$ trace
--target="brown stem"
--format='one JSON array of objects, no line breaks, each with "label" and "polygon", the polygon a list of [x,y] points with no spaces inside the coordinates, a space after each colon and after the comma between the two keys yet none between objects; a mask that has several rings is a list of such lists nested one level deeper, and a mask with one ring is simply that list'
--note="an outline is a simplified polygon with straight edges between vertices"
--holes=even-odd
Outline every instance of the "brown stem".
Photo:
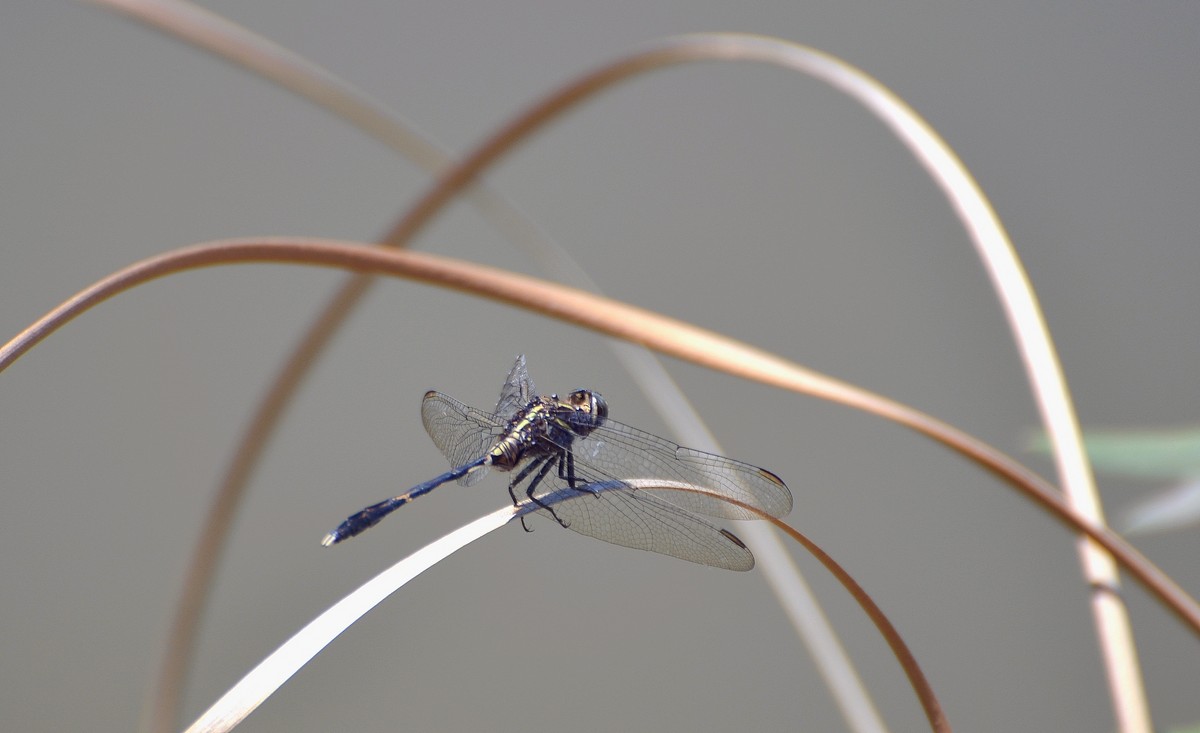
[{"label": "brown stem", "polygon": [[176,250],[139,262],[89,287],[44,316],[0,349],[0,371],[69,320],[106,299],[142,283],[182,270],[233,263],[288,263],[325,266],[390,275],[441,286],[502,302],[636,343],[687,361],[737,376],[851,406],[907,426],[953,450],[991,472],[1035,501],[1070,529],[1085,534],[1106,550],[1199,637],[1200,633],[1200,607],[1164,573],[1112,531],[1088,521],[1068,505],[1051,485],[1011,458],[967,434],[910,407],[808,369],[757,348],[696,326],[604,297],[506,271],[428,254],[368,248],[356,243],[309,239],[255,239],[223,241]]}]

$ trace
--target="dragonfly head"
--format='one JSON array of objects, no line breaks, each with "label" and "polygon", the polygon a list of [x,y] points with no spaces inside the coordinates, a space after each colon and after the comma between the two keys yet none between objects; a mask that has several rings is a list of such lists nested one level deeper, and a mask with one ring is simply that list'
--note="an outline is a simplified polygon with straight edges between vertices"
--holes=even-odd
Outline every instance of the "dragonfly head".
[{"label": "dragonfly head", "polygon": [[567,396],[565,403],[572,411],[568,419],[573,429],[580,435],[586,435],[595,429],[603,425],[608,415],[608,409],[606,401],[600,394],[590,390],[577,390]]}]

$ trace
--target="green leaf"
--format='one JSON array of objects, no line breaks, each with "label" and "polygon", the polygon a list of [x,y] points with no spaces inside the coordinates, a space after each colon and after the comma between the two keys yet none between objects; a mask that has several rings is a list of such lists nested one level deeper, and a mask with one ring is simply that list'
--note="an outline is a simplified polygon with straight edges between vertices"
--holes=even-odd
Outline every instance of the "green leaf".
[{"label": "green leaf", "polygon": [[[1158,480],[1173,479],[1200,475],[1200,428],[1162,430],[1085,430],[1084,445],[1096,471],[1133,478]],[[1045,454],[1049,453],[1048,437],[1043,432],[1030,441],[1030,449]]]}]

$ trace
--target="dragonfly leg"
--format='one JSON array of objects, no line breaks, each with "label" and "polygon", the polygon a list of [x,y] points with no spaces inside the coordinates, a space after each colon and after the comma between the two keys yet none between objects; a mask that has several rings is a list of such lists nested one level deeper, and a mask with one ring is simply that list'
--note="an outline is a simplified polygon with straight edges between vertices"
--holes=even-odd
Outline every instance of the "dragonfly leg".
[{"label": "dragonfly leg", "polygon": [[[521,483],[533,470],[537,468],[545,462],[547,458],[543,457],[532,461],[519,472],[510,482],[508,487],[508,491],[515,507],[520,503],[515,493],[515,487]],[[527,532],[532,532],[525,521],[525,517],[521,516],[521,522],[523,529]]]},{"label": "dragonfly leg", "polygon": [[567,481],[568,485],[571,489],[576,489],[577,478],[575,474],[574,455],[572,451],[565,451],[565,461],[561,457],[558,463],[558,472],[559,478]]},{"label": "dragonfly leg", "polygon": [[591,485],[578,486],[579,480],[575,472],[574,456],[572,452],[566,451],[565,462],[560,459],[558,466],[558,475],[560,479],[565,480],[570,488],[585,493],[589,493],[596,497],[599,497],[599,492],[588,487]]},{"label": "dragonfly leg", "polygon": [[561,453],[557,456],[552,456],[547,459],[529,485],[526,490],[526,495],[532,502],[548,512],[563,528],[569,527],[568,523],[561,519],[551,506],[543,502],[534,495],[534,493],[540,484],[548,474],[551,468],[558,464],[560,473],[563,458]]},{"label": "dragonfly leg", "polygon": [[[553,456],[545,456],[532,461],[521,470],[509,483],[508,490],[515,507],[519,502],[514,489],[519,485],[536,469],[540,469],[535,477],[531,480],[530,485],[526,493],[531,501],[549,512],[563,527],[567,526],[557,515],[552,508],[534,497],[533,493],[554,464]],[[521,520],[523,529],[527,532],[533,531],[526,523],[526,519],[522,515]]]},{"label": "dragonfly leg", "polygon": [[515,507],[519,503],[514,490],[532,471],[540,467],[546,460],[546,456],[533,460],[514,476],[514,477],[509,483],[508,490]]}]

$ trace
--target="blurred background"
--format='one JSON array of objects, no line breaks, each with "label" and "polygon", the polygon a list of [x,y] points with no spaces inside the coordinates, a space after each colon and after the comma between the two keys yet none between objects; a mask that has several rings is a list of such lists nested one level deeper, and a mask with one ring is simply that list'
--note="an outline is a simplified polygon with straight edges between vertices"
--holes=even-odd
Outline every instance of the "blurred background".
[{"label": "blurred background", "polygon": [[[704,30],[763,32],[825,49],[874,74],[922,113],[963,157],[1008,227],[1042,302],[1085,426],[1186,425],[1200,415],[1200,296],[1199,6],[1189,3],[625,2],[341,2],[242,0],[204,4],[350,80],[453,151],[464,151],[525,105],[568,78],[657,36]],[[1025,460],[1057,483],[1049,462],[1023,451],[1038,418],[1006,323],[962,229],[922,170],[872,116],[822,85],[773,67],[708,63],[659,72],[601,96],[519,150],[487,179],[571,252],[610,295],[723,332],[925,410]],[[140,288],[91,311],[30,352],[0,378],[0,728],[8,730],[132,730],[209,500],[259,397],[294,341],[345,276],[283,265],[194,271]],[[762,579],[610,546],[538,521],[531,535],[511,526],[458,553],[371,613],[246,721],[243,730],[844,730],[844,723]],[[375,240],[423,189],[428,177],[340,120],[204,53],[100,9],[71,2],[17,2],[0,12],[0,330],[6,340],[81,287],[135,260],[179,246],[224,237],[285,234]],[[873,594],[911,645],[955,725],[967,731],[1110,731],[1113,724],[1072,536],[1004,485],[936,445],[874,418],[671,361],[667,365],[731,455],[778,472],[796,495],[791,521],[825,547]],[[324,550],[318,540],[347,514],[443,471],[445,463],[420,426],[418,400],[431,387],[487,408],[518,352],[544,392],[593,387],[607,396],[615,420],[667,432],[599,337],[522,312],[409,282],[381,281],[315,370],[266,455],[237,521],[206,618],[184,714],[188,721],[314,615],[401,556],[507,501],[501,480],[439,490],[356,542]],[[1157,727],[1198,721],[1196,640],[1134,585],[1126,591]],[[898,666],[860,611],[812,560],[798,557],[893,730],[920,730],[924,719]],[[471,207],[458,203],[420,238],[418,248],[536,273]],[[1200,537],[1193,531],[1143,538],[1138,546],[1193,593],[1200,592]],[[1115,511],[1154,487],[1100,477],[1105,502]]]}]

